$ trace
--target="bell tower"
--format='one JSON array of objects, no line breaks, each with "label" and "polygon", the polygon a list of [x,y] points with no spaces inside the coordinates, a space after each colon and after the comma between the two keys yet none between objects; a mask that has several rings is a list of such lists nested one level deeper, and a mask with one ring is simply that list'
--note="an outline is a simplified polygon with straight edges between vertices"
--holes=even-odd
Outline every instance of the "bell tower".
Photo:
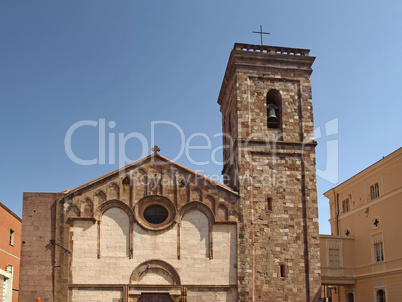
[{"label": "bell tower", "polygon": [[238,225],[237,244],[238,261],[237,265],[238,301],[312,301],[319,298],[320,276],[317,196],[315,166],[315,142],[313,136],[313,118],[311,85],[310,78],[314,57],[309,56],[309,50],[244,44],[235,44],[230,56],[218,100],[221,107],[222,119],[224,162],[223,173],[226,185],[239,192],[241,221]]}]

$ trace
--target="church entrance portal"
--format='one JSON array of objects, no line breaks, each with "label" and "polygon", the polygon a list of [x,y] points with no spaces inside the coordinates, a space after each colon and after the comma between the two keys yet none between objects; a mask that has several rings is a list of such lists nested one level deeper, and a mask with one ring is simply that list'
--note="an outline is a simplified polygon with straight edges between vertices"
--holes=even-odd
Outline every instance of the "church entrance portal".
[{"label": "church entrance portal", "polygon": [[139,299],[138,302],[169,302],[173,301],[168,293],[143,293]]}]

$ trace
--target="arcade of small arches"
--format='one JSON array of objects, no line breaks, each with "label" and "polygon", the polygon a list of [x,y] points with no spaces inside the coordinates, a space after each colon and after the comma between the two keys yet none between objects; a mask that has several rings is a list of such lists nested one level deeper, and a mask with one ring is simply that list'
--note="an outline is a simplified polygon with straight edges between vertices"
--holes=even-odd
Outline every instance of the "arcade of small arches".
[{"label": "arcade of small arches", "polygon": [[[148,232],[161,232],[172,227],[175,223],[177,226],[177,260],[186,254],[186,248],[182,242],[188,242],[185,239],[190,231],[188,226],[191,225],[193,229],[200,232],[199,236],[203,239],[202,249],[205,250],[204,257],[211,259],[213,258],[213,225],[218,221],[222,222],[235,223],[229,220],[228,208],[223,204],[218,204],[216,215],[210,208],[215,204],[211,197],[207,198],[205,203],[198,201],[192,201],[184,205],[178,210],[172,201],[168,197],[157,195],[146,196],[136,203],[133,210],[123,201],[117,199],[104,201],[93,212],[93,203],[88,197],[82,202],[81,207],[83,209],[82,216],[79,208],[75,205],[71,207],[68,215],[69,219],[91,219],[97,224],[98,242],[97,253],[98,257],[114,255],[126,256],[133,259],[134,230],[136,223]],[[113,238],[119,237],[123,240],[118,244],[109,244],[109,237]],[[196,250],[200,250],[200,246],[191,249],[193,254]],[[103,195],[104,191],[99,191],[97,195]],[[238,218],[237,212],[231,214]]]},{"label": "arcade of small arches", "polygon": [[[132,208],[121,200],[116,199],[104,201],[94,209],[90,199],[86,197],[81,204],[82,213],[77,206],[72,206],[68,216],[72,221],[89,220],[96,224],[93,244],[97,244],[97,256],[92,254],[93,259],[106,259],[120,257],[136,260],[138,256],[134,254],[148,239],[143,241],[142,236],[153,237],[169,232],[177,232],[177,242],[172,241],[173,251],[177,250],[177,261],[187,263],[187,259],[214,260],[214,224],[235,224],[234,220],[229,220],[229,211],[225,204],[215,204],[215,200],[208,196],[204,202],[198,201],[192,201],[185,204],[178,209],[174,203],[167,197],[158,195],[150,195],[142,198]],[[150,259],[140,263],[134,269],[122,292],[127,295],[128,301],[182,301],[182,297],[186,295],[188,285],[182,285],[180,276],[174,267],[166,261],[159,259],[153,259],[151,254]],[[212,204],[218,210],[214,213],[211,209]],[[177,249],[173,246],[177,243]],[[192,195],[197,196],[198,192]]]},{"label": "arcade of small arches", "polygon": [[[119,201],[131,208],[136,215],[136,219],[144,228],[156,230],[166,225],[165,220],[171,222],[176,208],[180,208],[184,205],[193,202],[199,202],[207,206],[212,212],[218,221],[238,221],[240,216],[234,205],[226,202],[218,202],[217,198],[197,187],[189,184],[189,182],[184,180],[179,181],[176,189],[175,204],[170,200],[173,196],[166,197],[166,187],[161,180],[152,181],[152,177],[148,175],[155,173],[150,170],[148,174],[144,169],[140,168],[132,174],[146,179],[139,185],[137,183],[137,190],[142,191],[142,197],[136,202],[133,201],[132,193],[133,189],[133,180],[128,175],[122,180],[120,186],[117,181],[104,186],[90,194],[85,194],[83,198],[71,196],[64,205],[67,210],[67,216],[72,219],[79,218],[93,218],[98,220],[101,215],[112,201]],[[162,221],[156,220],[157,223],[150,221],[161,215],[160,219],[164,215],[167,217]],[[161,171],[161,178],[165,177]],[[157,185],[151,185],[156,181]],[[143,205],[147,205],[145,209]]]},{"label": "arcade of small arches", "polygon": [[[92,289],[83,285],[84,280],[90,280],[95,271],[99,284],[91,285],[108,295],[112,293],[117,284],[109,285],[109,278],[122,285],[121,294],[125,301],[181,301],[182,297],[187,295],[187,290],[193,295],[208,290],[224,296],[226,291],[234,295],[234,287],[236,250],[236,224],[240,219],[237,202],[238,194],[208,180],[199,184],[194,174],[168,174],[169,170],[165,167],[166,171],[145,163],[144,165],[109,179],[98,179],[97,182],[72,191],[61,200],[64,210],[64,217],[70,228],[72,261],[71,272],[73,281],[70,287],[75,288],[73,301],[85,299]],[[202,279],[212,278],[208,284],[201,285],[197,284],[200,274],[206,274]],[[82,271],[82,267],[90,267],[89,271]],[[215,284],[226,284],[223,289]],[[199,265],[194,271],[194,261]],[[217,274],[217,269],[225,271]]]}]

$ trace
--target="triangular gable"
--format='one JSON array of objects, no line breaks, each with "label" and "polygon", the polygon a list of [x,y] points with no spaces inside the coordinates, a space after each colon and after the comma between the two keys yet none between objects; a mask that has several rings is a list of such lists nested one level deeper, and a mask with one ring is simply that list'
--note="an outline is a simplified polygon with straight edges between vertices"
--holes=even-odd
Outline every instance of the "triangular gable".
[{"label": "triangular gable", "polygon": [[108,180],[108,179],[112,179],[119,175],[124,174],[132,170],[140,168],[150,161],[157,167],[161,165],[170,165],[174,167],[179,171],[185,174],[189,174],[187,180],[191,181],[191,179],[198,179],[198,183],[208,184],[228,193],[232,195],[238,196],[238,192],[234,191],[229,187],[219,182],[205,176],[195,171],[177,163],[167,158],[156,153],[147,156],[124,166],[77,187],[71,190],[66,190],[62,192],[68,195],[78,193],[79,191],[84,190],[90,187],[96,187],[98,184]]}]

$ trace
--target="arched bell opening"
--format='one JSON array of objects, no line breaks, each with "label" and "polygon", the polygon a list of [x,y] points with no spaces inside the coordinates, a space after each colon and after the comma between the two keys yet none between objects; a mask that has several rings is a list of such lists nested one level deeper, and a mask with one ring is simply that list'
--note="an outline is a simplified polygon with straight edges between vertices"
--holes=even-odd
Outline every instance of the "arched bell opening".
[{"label": "arched bell opening", "polygon": [[282,99],[281,95],[279,91],[275,89],[270,89],[267,94],[266,99],[267,121],[267,127],[273,129],[281,129],[282,109]]}]

